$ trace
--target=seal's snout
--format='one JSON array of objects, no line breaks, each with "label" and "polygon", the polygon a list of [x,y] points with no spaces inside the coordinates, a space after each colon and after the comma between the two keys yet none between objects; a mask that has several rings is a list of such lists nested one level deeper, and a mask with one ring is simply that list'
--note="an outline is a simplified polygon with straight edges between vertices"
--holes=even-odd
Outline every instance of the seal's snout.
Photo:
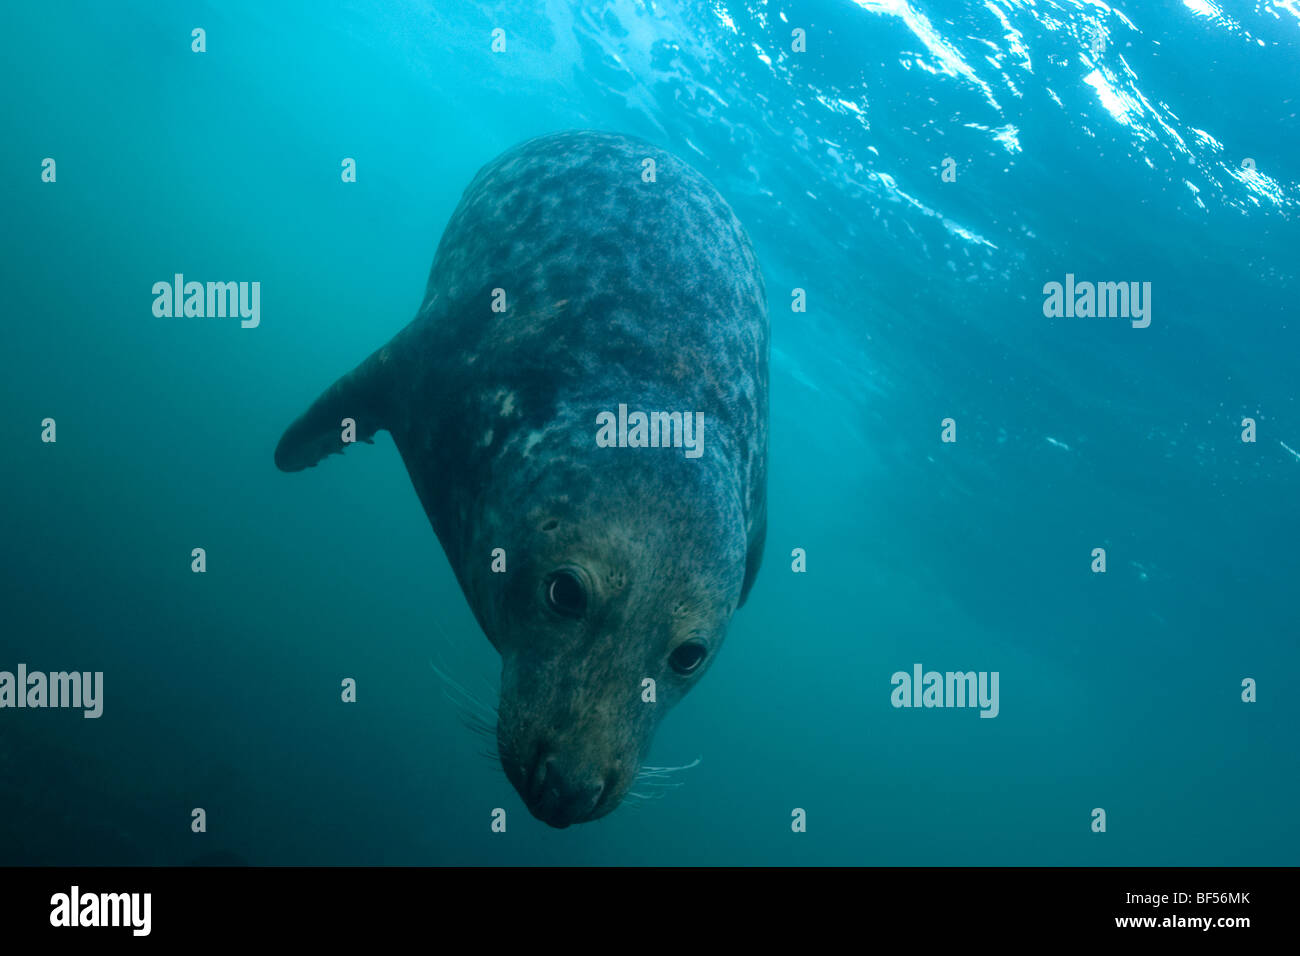
[{"label": "seal's snout", "polygon": [[601,778],[598,773],[565,766],[558,756],[551,754],[540,757],[527,772],[519,789],[531,813],[540,820],[556,828],[563,828],[593,819],[605,812],[606,797],[614,791],[611,778]]}]

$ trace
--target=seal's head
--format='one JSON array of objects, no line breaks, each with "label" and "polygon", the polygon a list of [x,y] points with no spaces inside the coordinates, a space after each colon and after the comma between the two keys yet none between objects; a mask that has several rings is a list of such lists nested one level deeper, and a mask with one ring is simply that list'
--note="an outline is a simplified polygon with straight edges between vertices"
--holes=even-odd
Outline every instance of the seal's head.
[{"label": "seal's head", "polygon": [[497,736],[503,769],[535,817],[557,828],[592,820],[615,810],[634,783],[661,717],[697,683],[721,647],[728,621],[739,602],[744,571],[744,538],[738,510],[720,526],[734,528],[734,534],[717,534],[720,515],[701,513],[699,503],[710,498],[663,487],[648,495],[643,476],[639,484],[605,480],[590,491],[549,497],[528,515],[527,549],[502,583],[483,624],[503,660]]}]

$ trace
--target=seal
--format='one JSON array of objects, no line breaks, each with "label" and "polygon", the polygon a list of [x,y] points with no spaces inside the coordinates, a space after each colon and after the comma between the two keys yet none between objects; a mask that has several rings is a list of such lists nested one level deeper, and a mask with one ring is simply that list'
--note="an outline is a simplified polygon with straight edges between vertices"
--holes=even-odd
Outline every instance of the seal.
[{"label": "seal", "polygon": [[285,432],[274,454],[279,469],[294,472],[388,430],[476,619],[503,659],[496,736],[503,770],[534,816],[555,827],[593,820],[615,809],[635,781],[661,717],[697,683],[719,652],[732,614],[745,602],[759,568],[765,535],[769,336],[764,281],[749,239],[730,207],[700,173],[666,151],[624,135],[569,130],[516,145],[480,170],[464,193],[438,245],[421,310],[404,330],[322,394]]}]

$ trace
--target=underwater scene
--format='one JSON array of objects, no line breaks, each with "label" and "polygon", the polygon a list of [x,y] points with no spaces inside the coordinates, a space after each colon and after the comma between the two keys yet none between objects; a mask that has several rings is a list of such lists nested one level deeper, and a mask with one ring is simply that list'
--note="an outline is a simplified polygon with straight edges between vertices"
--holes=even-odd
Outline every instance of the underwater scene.
[{"label": "underwater scene", "polygon": [[0,674],[0,865],[1290,866],[1299,863],[1300,555],[1300,285],[1300,6],[1293,0],[1107,4],[1096,0],[537,0],[300,0],[91,4],[59,0],[0,11],[4,276]]}]

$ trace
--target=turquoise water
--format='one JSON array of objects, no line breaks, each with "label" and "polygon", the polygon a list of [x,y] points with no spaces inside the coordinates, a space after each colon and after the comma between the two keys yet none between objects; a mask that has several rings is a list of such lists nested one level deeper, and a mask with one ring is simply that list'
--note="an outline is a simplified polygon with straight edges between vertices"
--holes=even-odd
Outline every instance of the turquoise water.
[{"label": "turquoise water", "polygon": [[[219,854],[256,863],[1008,864],[1294,864],[1300,861],[1296,704],[1300,341],[1295,322],[1300,156],[1295,87],[1300,21],[1294,4],[907,3],[838,0],[818,3],[161,3],[9,5],[0,15],[4,203],[2,669],[103,671],[105,713],[0,709],[0,863],[175,863]],[[660,728],[649,763],[682,766],[660,799],[630,803],[601,821],[556,832],[533,819],[448,697],[430,662],[491,703],[497,658],[475,624],[388,436],[302,475],[277,472],[271,454],[282,431],[313,398],[413,317],[442,228],[476,169],[521,139],[564,128],[602,128],[644,137],[690,161],[719,188],[751,234],[766,276],[772,325],[769,527],[765,566],[714,667]],[[891,675],[914,666],[1000,673],[1000,710],[892,708]],[[260,322],[154,316],[152,286],[174,276],[261,282]],[[1121,318],[1045,318],[1043,285],[1078,279],[1151,283],[1149,328]],[[357,703],[339,701],[343,677],[357,680]],[[191,833],[192,808],[207,810],[207,833]],[[206,574],[189,570],[194,547],[207,550]],[[341,182],[342,158],[357,160],[357,182]],[[807,573],[791,572],[792,549],[806,549]],[[791,832],[792,809],[807,811],[807,832]],[[43,419],[57,421],[57,443],[41,442]],[[1106,549],[1106,573],[1091,572],[1093,548]],[[490,830],[496,807],[507,810],[507,833]],[[193,28],[206,29],[206,53],[191,51]],[[792,289],[806,290],[807,312],[791,311]]]}]

